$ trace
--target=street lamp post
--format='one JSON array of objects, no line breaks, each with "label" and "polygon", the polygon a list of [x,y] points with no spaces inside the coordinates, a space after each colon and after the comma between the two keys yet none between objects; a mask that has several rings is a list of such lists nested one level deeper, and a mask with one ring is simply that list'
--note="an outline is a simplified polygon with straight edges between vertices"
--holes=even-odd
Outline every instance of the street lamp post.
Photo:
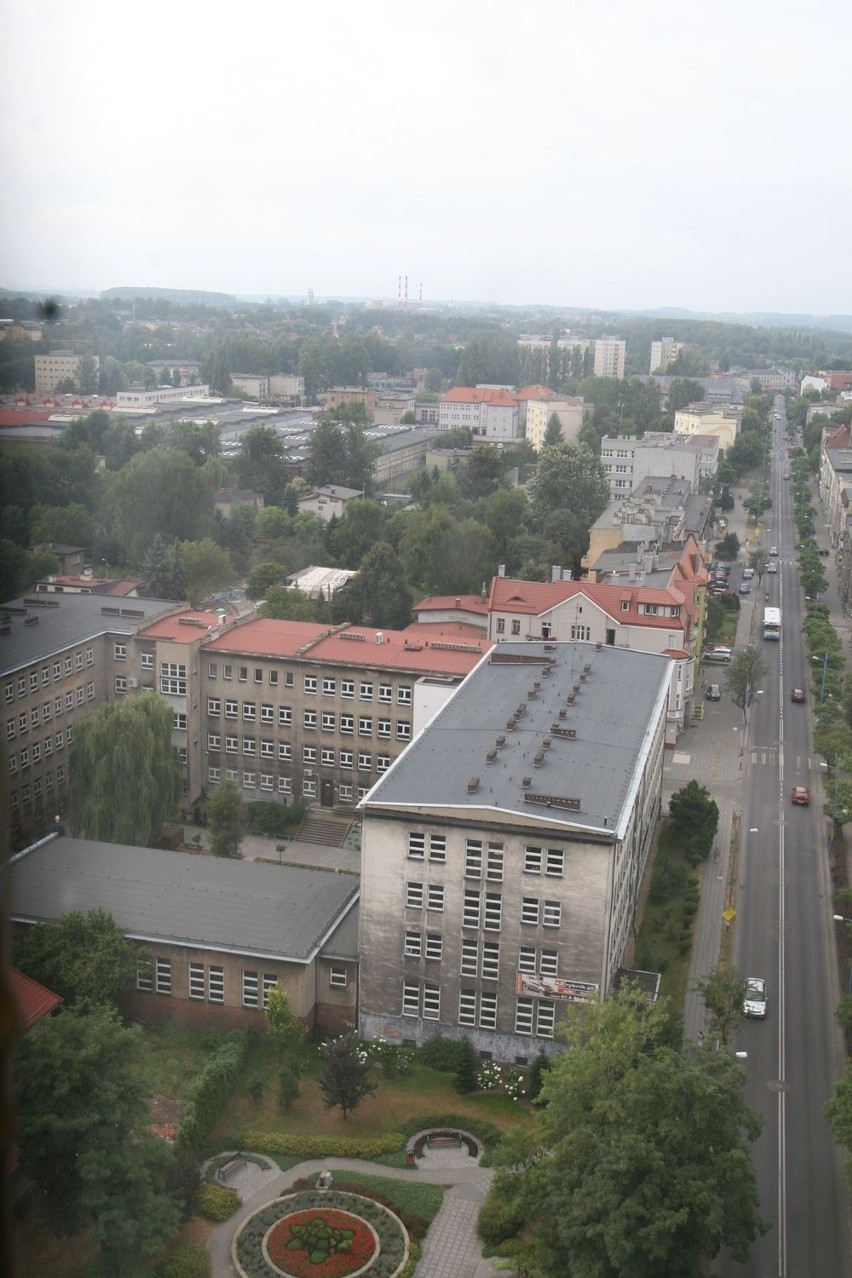
[{"label": "street lamp post", "polygon": [[[828,650],[826,650],[822,661],[823,667],[819,701],[821,705],[824,700],[827,672],[827,666],[829,654]],[[819,658],[815,656],[812,658],[813,662],[818,663],[819,662]]]}]

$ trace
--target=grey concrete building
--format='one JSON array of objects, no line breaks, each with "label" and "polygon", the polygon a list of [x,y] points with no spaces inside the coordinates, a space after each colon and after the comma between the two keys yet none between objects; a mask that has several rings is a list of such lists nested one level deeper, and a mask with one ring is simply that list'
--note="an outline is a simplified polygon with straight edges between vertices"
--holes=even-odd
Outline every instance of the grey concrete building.
[{"label": "grey concrete building", "polygon": [[437,716],[362,801],[361,1022],[363,1036],[422,1042],[435,1034],[470,1037],[476,1048],[501,1060],[523,1062],[553,1041],[556,1026],[573,1002],[609,995],[626,952],[659,811],[670,665],[666,657],[596,644],[525,641],[503,643],[485,656]]}]

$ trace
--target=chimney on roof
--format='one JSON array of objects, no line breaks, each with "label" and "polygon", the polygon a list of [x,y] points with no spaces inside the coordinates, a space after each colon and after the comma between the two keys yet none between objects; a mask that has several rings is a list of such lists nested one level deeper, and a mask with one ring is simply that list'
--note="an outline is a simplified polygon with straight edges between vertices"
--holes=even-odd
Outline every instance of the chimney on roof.
[{"label": "chimney on roof", "polygon": [[498,564],[498,568],[497,572],[498,578],[505,578],[506,574],[506,564]]},{"label": "chimney on roof", "polygon": [[455,601],[455,608],[459,609],[460,607],[461,609],[461,598],[456,596]]},{"label": "chimney on roof", "polygon": [[562,578],[562,569],[560,565],[552,565],[551,570],[551,583],[559,582]]}]

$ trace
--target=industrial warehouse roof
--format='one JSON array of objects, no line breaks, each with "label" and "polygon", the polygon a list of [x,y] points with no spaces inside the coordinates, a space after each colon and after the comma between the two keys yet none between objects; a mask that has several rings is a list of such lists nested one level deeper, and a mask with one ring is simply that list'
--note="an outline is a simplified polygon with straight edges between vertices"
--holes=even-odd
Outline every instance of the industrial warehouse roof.
[{"label": "industrial warehouse roof", "polygon": [[295,866],[216,858],[187,853],[58,837],[44,841],[11,860],[11,919],[27,922],[58,919],[67,913],[102,908],[108,912],[128,937],[309,963],[358,900],[359,876]]},{"label": "industrial warehouse roof", "polygon": [[671,666],[666,656],[586,643],[502,643],[473,671],[439,713],[375,785],[361,806],[367,816],[376,809],[420,807],[460,810],[484,820],[489,809],[531,820],[544,819],[585,831],[619,834],[666,705]]}]

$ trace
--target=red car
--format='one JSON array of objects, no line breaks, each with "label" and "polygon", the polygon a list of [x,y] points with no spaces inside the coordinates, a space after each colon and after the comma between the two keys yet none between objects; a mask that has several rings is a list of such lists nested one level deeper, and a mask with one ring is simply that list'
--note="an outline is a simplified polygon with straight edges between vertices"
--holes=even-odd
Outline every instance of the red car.
[{"label": "red car", "polygon": [[792,803],[804,806],[808,806],[810,802],[810,792],[808,787],[804,786],[794,786],[792,790]]},{"label": "red car", "polygon": [[791,701],[795,703],[804,703],[806,699],[806,695],[804,689],[798,688],[793,688],[791,692]]}]

